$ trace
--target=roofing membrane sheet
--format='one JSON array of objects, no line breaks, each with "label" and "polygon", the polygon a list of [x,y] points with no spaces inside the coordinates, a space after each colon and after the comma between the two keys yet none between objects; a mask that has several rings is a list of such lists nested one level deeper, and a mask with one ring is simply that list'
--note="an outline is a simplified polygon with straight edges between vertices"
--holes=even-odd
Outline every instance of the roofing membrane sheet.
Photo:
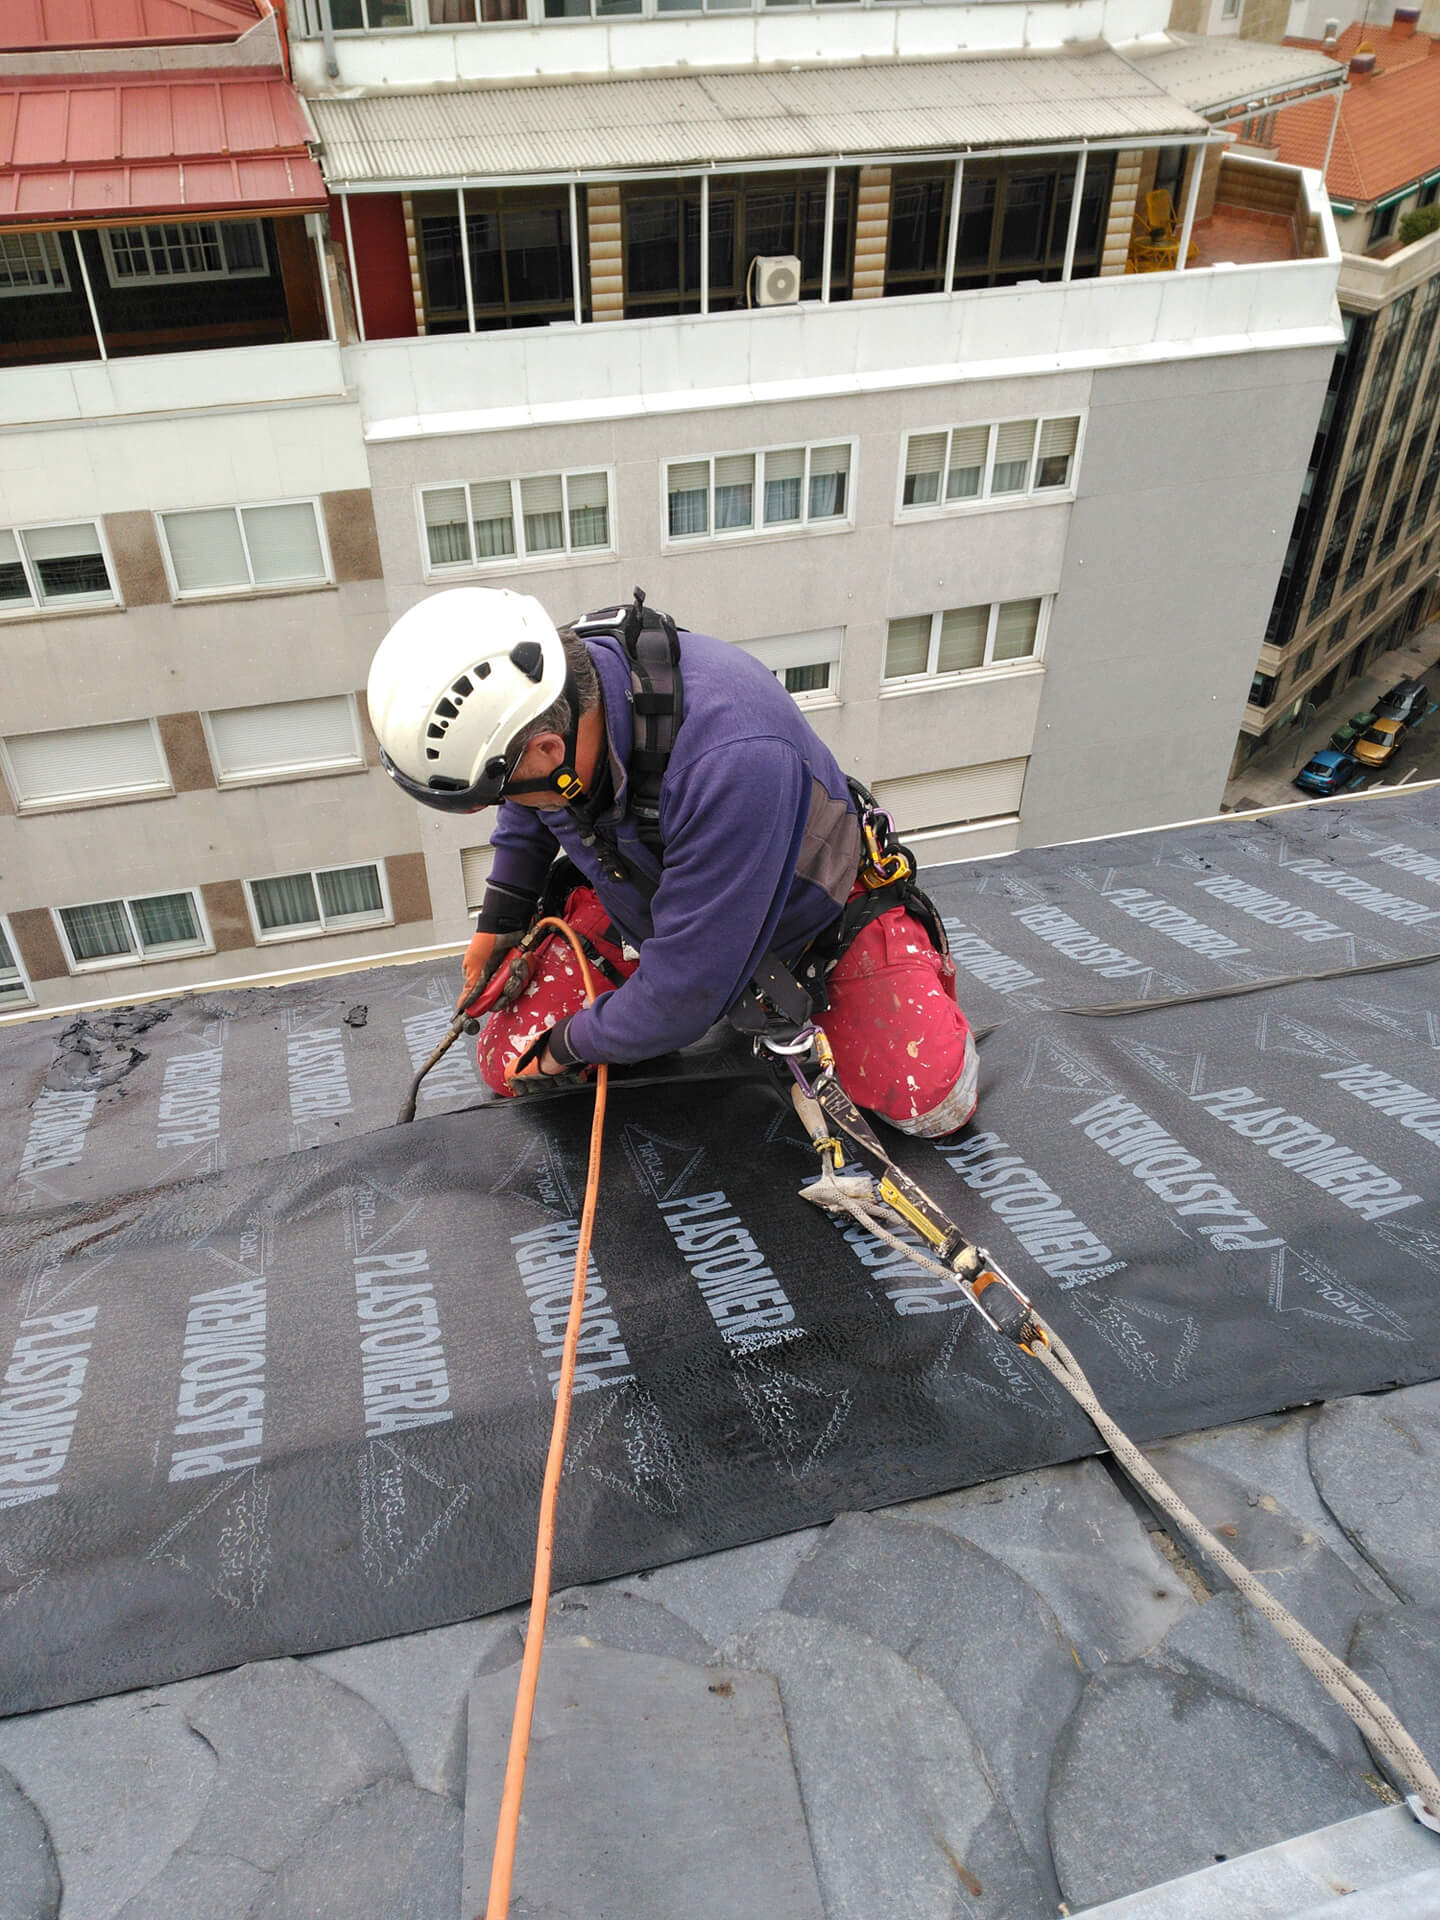
[{"label": "roofing membrane sheet", "polygon": [[[6,1184],[0,1233],[0,1355],[10,1370],[0,1410],[0,1711],[13,1712],[266,1657],[411,1630],[511,1604],[523,1595],[583,1176],[588,1100],[479,1106],[467,1061],[451,1066],[410,1129],[386,1128],[411,1067],[446,1020],[449,978],[424,967],[174,1003],[143,1032],[110,1015],[0,1029]],[[982,1106],[972,1126],[938,1146],[894,1140],[898,1158],[1006,1267],[1075,1346],[1108,1406],[1140,1440],[1440,1374],[1440,1030],[1433,964],[1166,1004],[1280,974],[1383,965],[1440,949],[1440,797],[1424,793],[1042,851],[929,873],[982,1041]],[[784,1100],[724,1045],[692,1076],[615,1088],[555,1584],[614,1575],[1093,1451],[1096,1438],[1040,1372],[891,1250],[829,1222],[795,1197],[815,1165]],[[1138,1005],[1109,1019],[1065,1009]]]}]

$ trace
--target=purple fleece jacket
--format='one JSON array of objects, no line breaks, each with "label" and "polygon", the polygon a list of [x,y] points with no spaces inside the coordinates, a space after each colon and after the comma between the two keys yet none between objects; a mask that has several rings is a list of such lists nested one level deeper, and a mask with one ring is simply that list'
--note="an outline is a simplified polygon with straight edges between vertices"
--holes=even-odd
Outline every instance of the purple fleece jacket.
[{"label": "purple fleece jacket", "polygon": [[[650,1058],[695,1040],[734,1004],[767,949],[790,959],[837,916],[858,870],[859,829],[844,774],[782,686],[759,661],[721,640],[681,631],[684,714],[660,792],[660,822],[664,848],[663,874],[649,907],[632,883],[613,881],[567,811],[501,805],[493,835],[493,884],[534,901],[557,850],[563,850],[594,887],[616,926],[641,953],[632,978],[556,1028],[555,1057],[620,1063]],[[653,875],[661,870],[629,815],[626,769],[633,742],[629,667],[620,642],[601,636],[586,640],[601,683],[615,800],[604,818],[638,868]]]}]

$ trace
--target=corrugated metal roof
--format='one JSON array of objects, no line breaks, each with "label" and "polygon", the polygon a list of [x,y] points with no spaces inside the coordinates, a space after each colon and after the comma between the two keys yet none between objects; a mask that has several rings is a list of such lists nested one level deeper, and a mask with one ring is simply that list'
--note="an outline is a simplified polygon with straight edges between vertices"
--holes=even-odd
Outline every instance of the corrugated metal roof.
[{"label": "corrugated metal roof", "polygon": [[1205,122],[1105,47],[1078,52],[877,63],[792,70],[689,74],[601,81],[477,86],[453,90],[307,101],[322,139],[326,177],[334,187],[693,165],[848,154],[925,152],[1151,136],[1204,130]]},{"label": "corrugated metal roof", "polygon": [[1344,65],[1315,50],[1233,38],[1170,33],[1125,47],[1125,56],[1175,99],[1200,112],[1291,89],[1301,92],[1337,86],[1344,77]]},{"label": "corrugated metal roof", "polygon": [[217,211],[247,207],[321,207],[326,201],[324,182],[307,146],[308,131],[297,95],[278,77],[206,75],[167,79],[150,74],[57,84],[35,79],[0,91],[0,221],[37,223],[119,215],[131,210],[147,213]]},{"label": "corrugated metal roof", "polygon": [[0,0],[0,51],[155,44],[179,44],[198,41],[232,41],[256,25],[261,16],[254,0]]}]

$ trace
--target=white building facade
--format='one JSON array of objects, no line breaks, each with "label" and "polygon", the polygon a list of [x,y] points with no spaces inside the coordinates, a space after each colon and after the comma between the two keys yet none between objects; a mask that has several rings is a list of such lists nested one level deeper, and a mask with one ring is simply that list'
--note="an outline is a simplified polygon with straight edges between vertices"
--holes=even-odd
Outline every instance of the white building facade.
[{"label": "white building facade", "polygon": [[[685,10],[655,4],[548,17],[544,0],[479,0],[525,18],[463,19],[473,0],[307,0],[292,10],[293,66],[330,203],[304,212],[315,263],[309,322],[296,249],[273,212],[230,207],[208,240],[219,275],[285,266],[285,338],[121,337],[105,291],[128,240],[31,223],[0,248],[39,305],[45,275],[87,284],[95,343],[83,354],[55,327],[0,376],[0,616],[13,663],[0,733],[1,1014],[412,951],[462,936],[485,872],[483,825],[414,809],[379,772],[359,689],[385,624],[429,592],[461,582],[524,587],[561,620],[645,586],[651,602],[762,657],[931,862],[1213,812],[1218,803],[1339,335],[1334,226],[1316,178],[1296,169],[1227,161],[1212,119],[1235,92],[1138,1]],[[1331,62],[1268,48],[1275,85],[1330,86]],[[143,270],[155,270],[173,220],[149,226]],[[258,243],[220,230],[259,219]]]}]

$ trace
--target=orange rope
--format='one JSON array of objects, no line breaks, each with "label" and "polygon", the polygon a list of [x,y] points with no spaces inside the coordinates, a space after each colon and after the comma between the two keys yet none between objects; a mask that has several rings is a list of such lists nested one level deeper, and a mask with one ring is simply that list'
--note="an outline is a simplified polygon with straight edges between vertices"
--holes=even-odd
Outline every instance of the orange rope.
[{"label": "orange rope", "polygon": [[[517,1692],[485,1920],[507,1920],[533,1713],[548,1607],[558,1491],[564,1460],[579,1334],[585,1303],[588,1259],[598,1192],[609,1069],[602,1064],[597,1071],[585,1193],[577,1244],[572,1295],[564,1339],[552,1430],[542,1488],[531,1606]],[[587,1006],[595,999],[594,978],[579,938],[565,922],[548,917],[537,924],[562,934],[569,942],[580,965]]]}]

